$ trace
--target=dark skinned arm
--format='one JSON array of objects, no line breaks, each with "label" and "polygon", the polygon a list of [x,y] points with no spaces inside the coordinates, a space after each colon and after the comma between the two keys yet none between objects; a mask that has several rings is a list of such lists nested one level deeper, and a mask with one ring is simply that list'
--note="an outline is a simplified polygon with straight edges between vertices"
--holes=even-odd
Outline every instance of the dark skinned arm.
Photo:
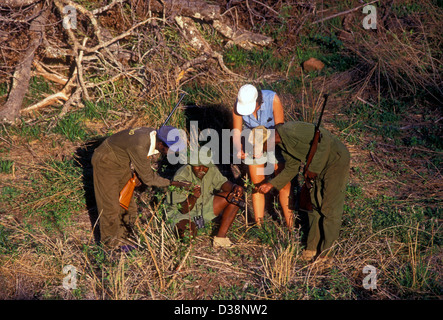
[{"label": "dark skinned arm", "polygon": [[241,197],[244,193],[244,189],[240,186],[233,183],[229,181],[226,181],[221,187],[221,191],[224,192],[234,192],[237,196]]},{"label": "dark skinned arm", "polygon": [[201,195],[201,187],[197,185],[193,188],[192,193],[189,194],[187,198],[187,199],[180,203],[180,210],[182,214],[186,214],[187,213],[193,209],[197,200]]}]

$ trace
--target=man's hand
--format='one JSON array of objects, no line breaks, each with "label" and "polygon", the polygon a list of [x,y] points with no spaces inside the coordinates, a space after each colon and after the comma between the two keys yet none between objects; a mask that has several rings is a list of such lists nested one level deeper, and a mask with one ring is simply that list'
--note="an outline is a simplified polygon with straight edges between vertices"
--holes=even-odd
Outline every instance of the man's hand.
[{"label": "man's hand", "polygon": [[187,190],[191,187],[191,183],[189,182],[173,181],[172,180],[170,185],[178,187],[182,187],[187,189]]},{"label": "man's hand", "polygon": [[201,195],[201,187],[198,185],[191,186],[193,185],[190,182],[188,186],[186,189],[189,193],[187,197],[184,201],[180,203],[181,207],[180,209],[179,209],[182,214],[186,214],[193,209],[197,201],[197,200]]},{"label": "man's hand", "polygon": [[242,197],[244,193],[244,189],[241,186],[234,184],[231,191],[232,192],[238,197]]},{"label": "man's hand", "polygon": [[192,190],[192,193],[190,195],[196,198],[199,198],[201,195],[201,186],[197,185],[196,184]]},{"label": "man's hand", "polygon": [[142,184],[140,180],[139,180],[137,176],[135,176],[135,185],[136,187],[140,187]]},{"label": "man's hand", "polygon": [[260,193],[266,194],[267,193],[273,188],[273,185],[268,182],[264,183],[257,187],[257,191]]},{"label": "man's hand", "polygon": [[241,150],[237,152],[237,158],[240,159],[245,159],[247,154],[243,152],[245,151]]}]

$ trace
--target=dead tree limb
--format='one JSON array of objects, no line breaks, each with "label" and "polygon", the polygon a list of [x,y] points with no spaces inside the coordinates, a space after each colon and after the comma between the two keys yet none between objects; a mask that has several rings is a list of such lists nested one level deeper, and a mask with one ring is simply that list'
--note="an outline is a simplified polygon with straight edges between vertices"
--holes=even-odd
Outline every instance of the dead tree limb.
[{"label": "dead tree limb", "polygon": [[40,75],[45,78],[51,81],[59,84],[65,86],[68,81],[68,79],[64,76],[56,72],[55,72],[40,62],[35,59],[33,62],[33,65],[35,69],[35,74]]},{"label": "dead tree limb", "polygon": [[199,19],[208,22],[220,19],[220,6],[218,5],[209,4],[203,0],[154,0],[151,4],[151,9],[153,12],[162,13],[173,18],[176,16],[184,16]]},{"label": "dead tree limb", "polygon": [[[227,68],[223,61],[223,58],[221,54],[213,50],[207,41],[203,37],[197,28],[192,18],[180,16],[176,16],[175,20],[181,29],[185,37],[193,48],[201,52],[201,56],[207,56],[216,59],[224,72],[233,76],[242,78],[242,76],[238,75]],[[181,73],[186,70],[179,70]]]},{"label": "dead tree limb", "polygon": [[20,8],[32,5],[41,1],[43,0],[3,0],[1,4],[2,7],[15,8]]},{"label": "dead tree limb", "polygon": [[[75,68],[71,76],[64,86],[62,90],[56,93],[51,95],[40,101],[24,109],[20,110],[21,113],[25,113],[36,110],[52,105],[56,103],[60,103],[60,100],[65,101],[70,101],[70,105],[75,101],[70,100],[71,92],[73,88],[76,84],[77,74],[77,68]],[[76,99],[80,99],[80,95],[76,95]]]},{"label": "dead tree limb", "polygon": [[30,31],[30,40],[28,48],[25,53],[24,57],[17,66],[13,75],[12,84],[6,103],[0,107],[0,121],[8,122],[11,123],[15,121],[18,116],[26,93],[28,89],[31,75],[31,68],[34,58],[35,52],[40,45],[43,39],[44,29],[49,13],[48,7],[37,6],[35,10],[40,10],[40,15],[35,19],[31,23],[29,31]]},{"label": "dead tree limb", "polygon": [[[219,5],[209,4],[203,0],[163,0],[164,4],[159,4],[159,1],[153,1],[153,4],[150,9],[155,12],[160,12],[164,9],[166,14],[176,19],[179,17],[187,17],[201,20],[212,25],[219,33],[229,40],[227,46],[238,45],[246,49],[251,49],[255,47],[261,47],[270,45],[273,41],[272,37],[268,37],[261,34],[251,32],[247,30],[231,26],[221,13],[221,9]],[[263,4],[262,5],[269,7]]]}]

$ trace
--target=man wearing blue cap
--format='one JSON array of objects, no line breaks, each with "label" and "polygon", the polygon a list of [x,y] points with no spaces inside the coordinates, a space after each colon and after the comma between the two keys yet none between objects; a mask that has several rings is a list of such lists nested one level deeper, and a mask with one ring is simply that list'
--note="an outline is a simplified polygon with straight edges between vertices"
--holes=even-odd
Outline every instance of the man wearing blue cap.
[{"label": "man wearing blue cap", "polygon": [[143,127],[123,130],[109,137],[96,149],[92,158],[94,186],[95,195],[99,217],[99,221],[101,241],[110,248],[132,249],[128,240],[131,225],[135,221],[137,209],[134,199],[131,200],[127,211],[121,207],[119,201],[119,193],[132,176],[132,171],[136,172],[138,178],[145,184],[160,187],[165,187],[170,185],[181,186],[187,186],[183,182],[171,181],[158,175],[151,167],[151,159],[153,155],[158,154],[166,155],[170,152],[179,152],[186,147],[186,143],[180,138],[179,129],[169,126],[164,126],[157,130],[147,127]]}]

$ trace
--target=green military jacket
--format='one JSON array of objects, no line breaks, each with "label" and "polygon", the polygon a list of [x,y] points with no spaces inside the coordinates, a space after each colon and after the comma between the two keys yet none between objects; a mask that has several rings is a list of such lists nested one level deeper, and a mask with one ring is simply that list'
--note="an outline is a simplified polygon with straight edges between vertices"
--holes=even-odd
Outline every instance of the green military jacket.
[{"label": "green military jacket", "polygon": [[201,185],[201,196],[196,201],[195,205],[191,211],[185,214],[181,213],[176,206],[187,199],[189,192],[176,190],[171,192],[169,199],[172,209],[168,215],[168,219],[171,224],[177,224],[180,220],[192,218],[199,215],[202,215],[205,221],[210,221],[214,218],[213,205],[214,190],[220,190],[222,185],[228,180],[225,176],[224,177],[216,166],[210,166],[202,180],[196,177],[192,170],[192,166],[188,164],[181,167],[174,176],[174,181],[186,182],[190,182],[194,185]]},{"label": "green military jacket", "polygon": [[[276,129],[281,138],[281,143],[277,144],[282,149],[282,154],[285,160],[285,168],[275,177],[269,181],[276,189],[280,190],[299,173],[301,164],[306,162],[311,142],[314,136],[315,125],[310,123],[294,121],[291,121],[276,127]],[[309,170],[319,175],[323,172],[329,163],[333,162],[338,151],[336,144],[338,141],[330,132],[323,128],[320,128],[321,136],[320,142],[318,145],[317,150],[310,165]]]},{"label": "green military jacket", "polygon": [[107,138],[104,143],[111,149],[113,154],[115,157],[111,160],[115,171],[112,173],[116,174],[121,171],[123,175],[128,171],[131,164],[141,180],[147,185],[162,187],[170,185],[170,181],[158,175],[151,167],[151,157],[148,155],[149,151],[154,149],[155,145],[151,146],[151,133],[155,135],[155,130],[147,127],[140,127],[142,128],[127,129],[117,133]]}]

